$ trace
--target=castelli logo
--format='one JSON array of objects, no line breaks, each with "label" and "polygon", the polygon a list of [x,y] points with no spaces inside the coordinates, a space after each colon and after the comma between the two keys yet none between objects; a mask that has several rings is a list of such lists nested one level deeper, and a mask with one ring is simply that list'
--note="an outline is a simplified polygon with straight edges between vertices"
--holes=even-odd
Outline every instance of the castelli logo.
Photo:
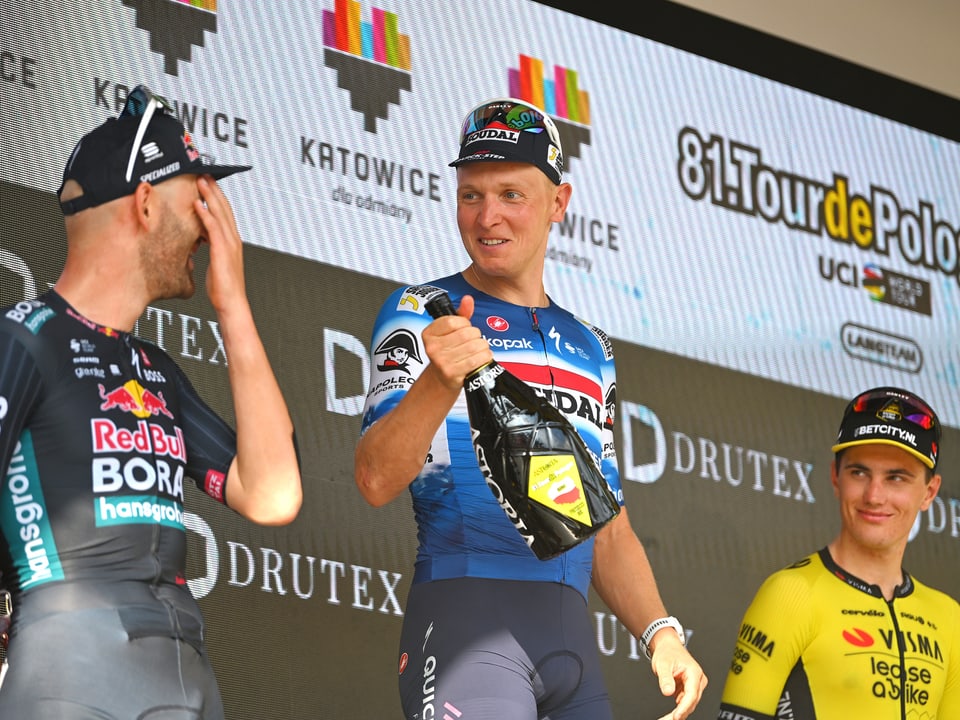
[{"label": "castelli logo", "polygon": [[492,330],[498,332],[505,332],[510,328],[509,323],[503,318],[499,316],[489,316],[486,321],[487,326]]},{"label": "castelli logo", "polygon": [[401,654],[399,665],[399,669],[398,674],[402,675],[406,668],[409,661],[409,655],[405,652]]}]

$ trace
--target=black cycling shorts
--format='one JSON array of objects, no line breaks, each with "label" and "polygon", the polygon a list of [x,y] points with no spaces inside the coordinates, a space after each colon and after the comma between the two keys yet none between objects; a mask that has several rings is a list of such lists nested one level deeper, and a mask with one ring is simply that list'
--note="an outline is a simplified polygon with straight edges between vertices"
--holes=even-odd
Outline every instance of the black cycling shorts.
[{"label": "black cycling shorts", "polygon": [[401,636],[399,688],[404,715],[408,720],[426,720],[448,718],[478,720],[612,720],[612,711],[599,663],[599,656],[585,600],[577,590],[558,583],[462,578],[416,584],[410,589]]},{"label": "black cycling shorts", "polygon": [[24,720],[224,720],[224,711],[217,681],[205,650],[198,650],[187,642],[166,637],[130,637],[121,616],[121,608],[93,607],[74,611],[53,613],[39,621],[20,626],[15,621],[9,648],[9,668],[0,691],[0,718]]}]

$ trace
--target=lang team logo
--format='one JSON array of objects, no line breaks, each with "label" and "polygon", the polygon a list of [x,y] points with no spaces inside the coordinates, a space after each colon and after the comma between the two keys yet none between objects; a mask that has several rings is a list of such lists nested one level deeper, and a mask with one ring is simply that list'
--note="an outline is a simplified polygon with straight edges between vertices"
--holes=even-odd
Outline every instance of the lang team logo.
[{"label": "lang team logo", "polygon": [[527,101],[542,109],[552,117],[558,129],[564,156],[564,170],[570,170],[570,158],[581,158],[581,146],[589,146],[591,141],[590,122],[590,94],[579,87],[579,76],[578,71],[554,64],[552,77],[546,75],[543,61],[520,53],[518,67],[508,70],[509,95],[514,98]]},{"label": "lang team logo", "polygon": [[204,47],[205,32],[217,33],[217,0],[122,0],[124,5],[133,9],[136,14],[136,26],[150,34],[150,50],[164,56],[164,73],[176,76],[179,70],[178,61],[190,62],[193,46]]},{"label": "lang team logo", "polygon": [[130,380],[124,384],[108,391],[102,384],[98,384],[100,396],[103,401],[100,407],[102,412],[116,408],[133,414],[139,418],[145,418],[161,414],[173,419],[172,413],[168,410],[162,392],[152,393],[135,380]]},{"label": "lang team logo", "polygon": [[322,21],[325,66],[336,71],[338,87],[349,92],[352,109],[364,116],[364,130],[375,134],[377,119],[387,119],[390,104],[400,105],[400,90],[411,91],[411,53],[409,36],[399,32],[398,15],[376,7],[371,9],[369,22],[361,20],[361,4],[355,0],[335,0],[333,11],[323,10]]}]

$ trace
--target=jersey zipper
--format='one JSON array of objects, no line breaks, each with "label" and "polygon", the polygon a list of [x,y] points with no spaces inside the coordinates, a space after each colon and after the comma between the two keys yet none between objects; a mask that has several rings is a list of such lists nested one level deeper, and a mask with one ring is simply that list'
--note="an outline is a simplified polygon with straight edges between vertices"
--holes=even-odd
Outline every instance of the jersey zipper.
[{"label": "jersey zipper", "polygon": [[902,720],[906,720],[906,683],[907,669],[905,653],[906,651],[905,642],[900,630],[894,606],[894,599],[886,601],[890,614],[894,632],[894,636],[896,639],[900,670],[899,688],[900,692],[900,716]]},{"label": "jersey zipper", "polygon": [[[542,332],[536,307],[530,307],[529,309],[532,322],[532,330],[536,333],[540,340],[543,356],[544,367],[547,369],[550,381],[550,396],[555,395],[556,385],[554,379],[549,353],[547,349],[547,341]],[[570,561],[565,553],[559,557],[561,568],[561,577],[564,582],[569,582],[568,572],[570,565]],[[547,400],[553,404],[548,396]]]},{"label": "jersey zipper", "polygon": [[[120,343],[122,347],[121,356],[123,360],[123,370],[127,379],[131,379],[141,383],[142,377],[139,371],[141,359],[139,355],[139,350],[131,334],[125,332],[120,334]],[[160,559],[160,549],[161,527],[160,523],[155,523],[151,530],[151,542],[150,555],[154,565],[154,573],[150,584],[155,585],[162,579],[163,568]],[[156,468],[156,457],[152,439],[150,440],[154,465]]]}]

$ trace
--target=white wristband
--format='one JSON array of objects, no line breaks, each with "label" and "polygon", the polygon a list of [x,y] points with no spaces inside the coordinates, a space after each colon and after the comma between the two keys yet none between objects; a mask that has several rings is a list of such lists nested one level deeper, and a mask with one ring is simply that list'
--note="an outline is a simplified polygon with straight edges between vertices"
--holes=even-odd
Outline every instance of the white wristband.
[{"label": "white wristband", "polygon": [[652,660],[652,652],[649,646],[649,642],[658,631],[666,627],[671,627],[676,631],[682,645],[686,646],[686,638],[684,630],[677,618],[671,616],[658,619],[650,623],[646,629],[639,638],[640,646],[648,660]]}]

